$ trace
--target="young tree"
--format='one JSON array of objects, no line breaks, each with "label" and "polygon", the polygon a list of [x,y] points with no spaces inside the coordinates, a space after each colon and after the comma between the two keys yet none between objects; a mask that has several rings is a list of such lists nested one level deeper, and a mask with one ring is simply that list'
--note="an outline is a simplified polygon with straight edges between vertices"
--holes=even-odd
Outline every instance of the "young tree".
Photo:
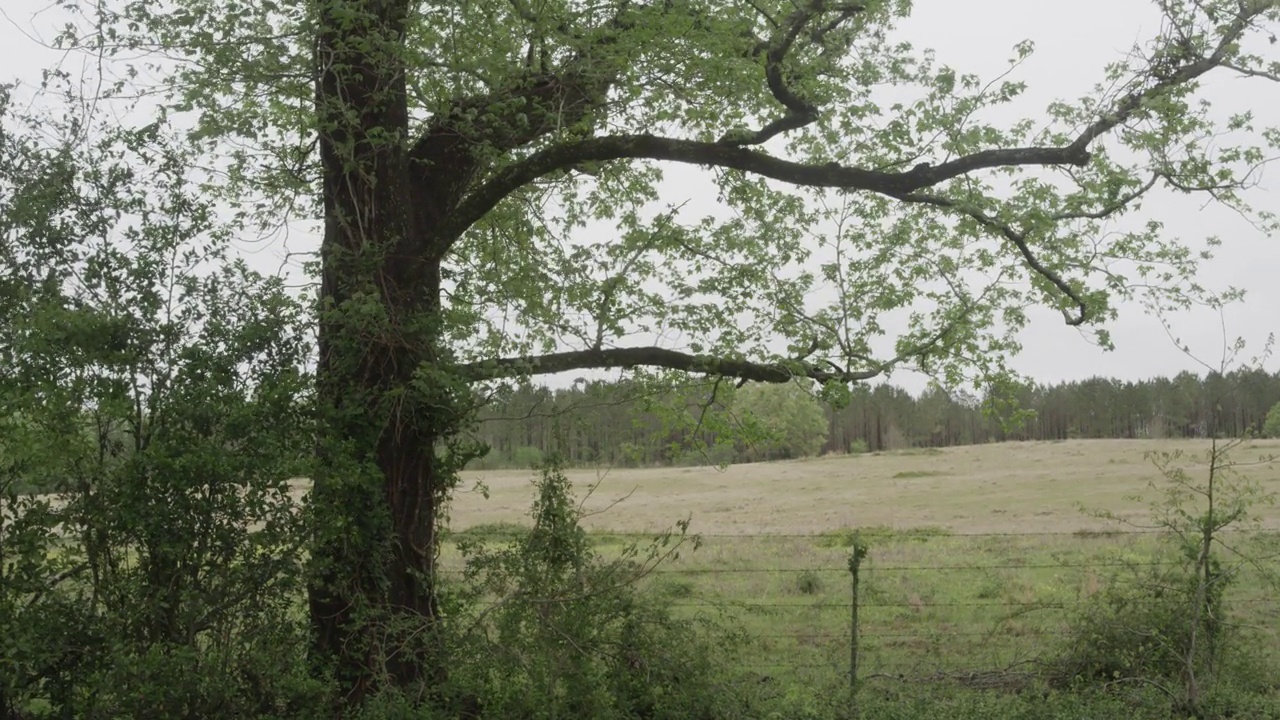
[{"label": "young tree", "polygon": [[821,405],[809,392],[795,384],[750,385],[738,391],[733,399],[733,410],[739,422],[749,427],[748,435],[755,436],[746,443],[746,458],[752,460],[792,459],[816,455],[825,443],[828,431],[828,423]]},{"label": "young tree", "polygon": [[1280,437],[1280,401],[1272,406],[1266,415],[1262,429],[1262,436],[1272,438]]},{"label": "young tree", "polygon": [[[1280,16],[1275,0],[1160,1],[1161,32],[1103,72],[1097,92],[1076,102],[1054,102],[1042,118],[998,125],[987,111],[1020,95],[1023,82],[963,75],[893,37],[910,4],[885,0],[654,1],[480,0],[461,4],[399,0],[315,0],[301,4],[190,0],[166,10],[147,3],[95,3],[90,31],[60,39],[96,52],[162,48],[165,105],[194,119],[196,140],[228,151],[215,163],[225,176],[209,188],[266,222],[296,210],[325,222],[321,252],[319,395],[326,414],[313,495],[316,529],[311,609],[319,658],[332,660],[354,697],[382,681],[402,685],[424,677],[442,660],[430,641],[414,650],[408,639],[429,637],[438,617],[434,573],[438,522],[460,465],[479,451],[457,440],[472,413],[474,384],[538,374],[613,368],[781,383],[801,376],[833,386],[858,382],[908,364],[947,378],[1000,375],[1031,304],[1060,309],[1068,323],[1098,331],[1131,286],[1155,287],[1166,303],[1194,290],[1195,253],[1164,234],[1161,223],[1115,225],[1157,188],[1208,196],[1244,210],[1241,192],[1277,137],[1254,128],[1250,115],[1219,119],[1196,95],[1203,78],[1221,71],[1274,80],[1278,71],[1257,54]],[[679,205],[654,213],[665,169],[710,168],[723,211],[698,218]],[[885,337],[894,312],[911,317],[899,337]],[[655,334],[674,332],[687,340],[681,347],[652,344]],[[1014,66],[1031,54],[1030,43],[1018,46]],[[591,226],[598,241],[573,233]]]}]

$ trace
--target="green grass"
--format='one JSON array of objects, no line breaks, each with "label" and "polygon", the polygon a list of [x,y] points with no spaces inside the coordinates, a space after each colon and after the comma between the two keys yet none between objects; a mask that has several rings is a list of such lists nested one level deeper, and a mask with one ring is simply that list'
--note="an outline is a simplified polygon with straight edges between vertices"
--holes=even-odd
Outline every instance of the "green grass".
[{"label": "green grass", "polygon": [[[1077,511],[1077,505],[1120,510],[1127,518],[1147,518],[1148,508],[1130,499],[1157,476],[1142,459],[1143,449],[1193,448],[1190,443],[1143,444],[1132,440],[1060,443],[1027,443],[747,466],[721,471],[702,469],[612,471],[586,508],[592,512],[624,496],[629,500],[587,519],[592,547],[606,556],[618,554],[642,532],[692,515],[694,530],[707,532],[697,551],[689,547],[643,580],[645,590],[683,616],[713,615],[752,639],[736,659],[770,698],[791,698],[793,709],[830,702],[846,702],[852,607],[850,550],[859,539],[870,547],[860,570],[858,606],[862,718],[1050,718],[1168,717],[1165,697],[1152,695],[1167,714],[1145,714],[1149,699],[1133,700],[1135,689],[1109,694],[1007,694],[1009,682],[1030,689],[1039,670],[1058,655],[1074,616],[1110,587],[1167,558],[1150,534],[1127,534]],[[1270,532],[1225,537],[1231,551],[1265,559],[1258,567],[1244,566],[1227,596],[1231,617],[1266,679],[1280,678],[1280,601],[1273,581],[1280,573],[1280,513],[1270,506],[1257,506],[1258,517]],[[455,522],[440,555],[445,570],[461,569],[457,542],[508,543],[528,533],[529,472],[497,474],[488,506],[469,494],[451,508]],[[1235,699],[1214,699],[1240,718],[1279,718],[1280,696],[1255,706],[1248,692]],[[1268,491],[1280,490],[1280,474],[1269,464],[1251,470]],[[575,471],[580,482],[600,481],[602,476]]]},{"label": "green grass", "polygon": [[[1151,563],[1169,561],[1152,535],[1073,533],[1041,535],[957,535],[940,528],[895,529],[872,526],[858,533],[871,549],[860,570],[859,606],[860,674],[871,681],[888,682],[901,677],[938,678],[993,671],[1052,661],[1074,614],[1110,584],[1122,582]],[[852,600],[848,550],[855,532],[849,529],[805,537],[706,537],[700,548],[662,566],[645,580],[646,588],[683,615],[715,614],[753,639],[740,658],[742,668],[781,683],[807,687],[840,681],[848,672]],[[1233,621],[1252,627],[1249,643],[1263,650],[1265,664],[1280,677],[1280,607],[1260,571],[1244,570],[1227,598],[1234,603]],[[1275,553],[1276,534],[1235,538],[1232,545],[1247,553]],[[615,534],[601,537],[596,546],[605,555],[620,547],[622,538]]]},{"label": "green grass", "polygon": [[[858,608],[862,718],[1169,718],[1169,699],[1157,689],[1118,685],[1105,692],[1060,692],[1035,689],[1064,647],[1073,620],[1109,589],[1166,560],[1154,535],[1122,533],[1116,525],[1080,513],[1079,506],[1108,509],[1139,523],[1150,516],[1146,504],[1132,499],[1160,477],[1142,457],[1147,450],[1204,449],[1194,442],[1071,441],[1062,443],[1023,443],[708,469],[617,470],[604,475],[576,471],[575,482],[605,481],[586,509],[595,512],[626,495],[627,501],[587,519],[594,548],[607,555],[681,518],[692,516],[694,530],[706,533],[698,550],[688,550],[643,580],[647,590],[682,616],[715,616],[752,639],[736,657],[741,669],[759,679],[760,692],[788,709],[778,717],[837,717],[847,703],[852,601],[849,555],[856,540],[870,547],[861,569]],[[1261,568],[1244,566],[1227,596],[1231,623],[1240,628],[1238,645],[1255,656],[1258,680],[1246,691],[1221,694],[1206,717],[1277,718],[1280,695],[1256,690],[1280,677],[1280,603],[1272,581],[1280,572],[1280,511],[1260,504],[1256,515],[1270,533],[1225,538],[1233,550],[1265,559]],[[485,524],[477,533],[490,536],[530,499],[529,473],[486,476],[499,504],[456,506],[455,519]],[[1250,470],[1267,491],[1280,491],[1280,473],[1266,463]],[[458,562],[456,553],[445,552],[446,562]],[[1275,442],[1258,451],[1280,451]],[[1245,461],[1253,450],[1236,453]]]},{"label": "green grass", "polygon": [[[568,471],[588,512],[586,527],[601,532],[646,532],[668,527],[680,518],[691,517],[694,532],[725,534],[768,532],[785,534],[825,532],[848,526],[945,527],[960,533],[1108,530],[1110,523],[1080,515],[1079,506],[1108,510],[1126,518],[1147,519],[1149,508],[1132,496],[1149,493],[1148,485],[1161,476],[1143,456],[1149,451],[1184,451],[1192,461],[1209,446],[1202,441],[1097,440],[1054,443],[1014,443],[822,458],[715,468],[576,469]],[[483,481],[490,494],[459,493],[450,505],[453,528],[486,523],[522,521],[532,493],[530,471],[466,472],[465,485]],[[1270,492],[1280,492],[1280,464],[1261,463],[1247,470]],[[1237,450],[1235,459],[1249,462],[1264,454],[1280,454],[1280,439]],[[1280,529],[1280,508],[1258,507],[1259,516],[1271,529]],[[585,497],[587,485],[599,485],[593,495]]]}]

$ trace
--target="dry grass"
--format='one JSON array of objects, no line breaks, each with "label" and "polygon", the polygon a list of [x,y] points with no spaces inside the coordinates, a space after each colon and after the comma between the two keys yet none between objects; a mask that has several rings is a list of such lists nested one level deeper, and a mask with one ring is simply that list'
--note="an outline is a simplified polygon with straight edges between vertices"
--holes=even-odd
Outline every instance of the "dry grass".
[{"label": "dry grass", "polygon": [[[940,527],[959,533],[1018,532],[1070,532],[1108,527],[1080,513],[1079,506],[1104,509],[1138,519],[1148,516],[1144,504],[1125,499],[1161,477],[1143,455],[1150,451],[1204,452],[1208,441],[1085,440],[1081,441],[1012,443],[732,466],[722,471],[705,467],[681,468],[575,470],[568,473],[581,492],[594,482],[600,485],[583,506],[590,511],[604,511],[586,518],[590,529],[637,533],[669,527],[676,520],[692,516],[692,531],[709,534],[807,533],[863,526],[886,526],[895,528]],[[519,522],[525,519],[532,491],[532,471],[468,472],[452,506],[451,526],[456,529],[499,522]],[[1260,454],[1280,454],[1280,440],[1255,442],[1235,452],[1235,460],[1255,460]],[[1279,463],[1251,467],[1250,476],[1280,493]],[[1280,510],[1259,507],[1265,526],[1280,529]],[[489,498],[470,490],[478,481],[488,487]]]},{"label": "dry grass", "polygon": [[[1057,655],[1074,615],[1110,585],[1131,582],[1159,555],[1154,535],[1118,533],[1116,526],[1081,513],[1080,507],[1107,510],[1140,522],[1149,517],[1149,508],[1132,495],[1155,496],[1148,486],[1163,479],[1145,456],[1147,452],[1183,450],[1188,464],[1202,458],[1208,441],[1081,441],[1012,443],[733,466],[722,471],[707,467],[568,471],[589,514],[585,521],[598,548],[608,556],[625,542],[646,540],[617,534],[668,530],[677,520],[692,517],[691,531],[704,536],[702,547],[660,567],[644,584],[680,614],[719,614],[754,640],[740,655],[742,666],[783,682],[838,683],[849,664],[851,594],[847,543],[855,528],[867,533],[871,549],[862,570],[860,609],[861,664],[867,677],[915,678],[1041,662]],[[515,524],[527,525],[533,471],[468,472],[451,508],[450,529],[500,541]],[[1246,555],[1268,558],[1259,569],[1246,565],[1229,593],[1233,615],[1262,650],[1264,667],[1280,668],[1280,607],[1274,599],[1280,536],[1268,533],[1247,538]],[[1269,491],[1280,493],[1280,463],[1259,463],[1246,470]],[[1251,443],[1233,454],[1240,463],[1280,453],[1280,440]],[[1252,509],[1265,528],[1280,529],[1280,510],[1263,504]],[[463,562],[452,542],[444,546],[444,567],[456,573]],[[472,489],[479,482],[487,488],[489,498]]]}]

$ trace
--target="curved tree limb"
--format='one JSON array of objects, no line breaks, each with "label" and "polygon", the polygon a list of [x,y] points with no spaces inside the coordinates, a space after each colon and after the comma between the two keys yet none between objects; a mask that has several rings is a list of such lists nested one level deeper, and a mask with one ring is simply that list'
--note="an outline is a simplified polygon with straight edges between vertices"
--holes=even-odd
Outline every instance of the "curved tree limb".
[{"label": "curved tree limb", "polygon": [[1011,148],[979,151],[935,166],[923,164],[904,172],[870,170],[833,163],[814,165],[786,160],[763,152],[721,143],[685,140],[640,134],[609,136],[562,144],[536,153],[501,170],[461,204],[448,220],[448,230],[441,235],[456,237],[487,214],[506,196],[542,176],[586,162],[601,162],[623,159],[650,159],[733,169],[801,186],[862,190],[898,197],[977,170],[1026,165],[1086,165],[1091,156],[1084,146]]},{"label": "curved tree limb", "polygon": [[784,74],[783,64],[788,54],[803,31],[822,13],[828,10],[838,11],[838,15],[814,32],[819,36],[831,31],[855,16],[866,11],[866,5],[861,3],[848,3],[835,8],[828,8],[819,0],[803,8],[799,8],[788,17],[785,25],[771,41],[758,44],[752,54],[756,56],[764,53],[766,83],[772,95],[788,111],[785,115],[752,132],[727,134],[719,142],[733,146],[760,145],[779,135],[808,125],[816,121],[819,115],[818,107],[794,91],[787,83]]},{"label": "curved tree limb", "polygon": [[[922,164],[906,172],[883,172],[836,164],[816,165],[794,162],[742,147],[744,139],[728,139],[713,143],[662,137],[647,134],[617,135],[561,143],[535,153],[498,171],[462,200],[449,219],[441,239],[450,244],[512,192],[540,177],[584,163],[633,159],[660,160],[734,169],[797,185],[877,192],[898,198],[966,174],[985,169],[1019,166],[1086,165],[1092,157],[1088,149],[1093,141],[1139,114],[1147,103],[1176,88],[1191,83],[1215,68],[1228,66],[1234,48],[1254,21],[1280,4],[1277,0],[1256,0],[1242,4],[1240,13],[1224,27],[1218,43],[1209,54],[1197,57],[1182,52],[1172,62],[1153,63],[1146,76],[1150,80],[1112,103],[1111,109],[1081,130],[1069,144],[1053,147],[1035,147],[983,150],[934,166]],[[788,94],[785,84],[770,85],[784,106],[795,100],[800,108],[804,100]],[[793,123],[793,112],[759,132],[783,132]]]},{"label": "curved tree limb", "polygon": [[808,363],[797,363],[801,368],[779,363],[755,362],[747,360],[696,355],[659,347],[612,348],[562,352],[538,356],[509,357],[461,365],[456,368],[462,376],[472,381],[477,381],[587,369],[655,367],[768,383],[783,383],[804,376],[821,382],[831,381],[854,382],[873,378],[883,373],[883,369],[853,371],[824,369]]},{"label": "curved tree limb", "polygon": [[1258,77],[1280,83],[1280,73],[1256,69],[1244,68],[1234,64],[1224,62],[1223,67],[1238,73],[1242,76],[1247,77]]},{"label": "curved tree limb", "polygon": [[[596,123],[622,68],[601,63],[602,50],[614,45],[637,24],[630,2],[623,2],[611,18],[590,34],[565,38],[570,55],[553,68],[546,67],[545,56],[537,63],[530,62],[506,84],[489,92],[456,97],[429,120],[408,149],[410,176],[418,202],[414,209],[422,227],[436,227],[461,202],[470,179],[482,175],[491,162],[475,151],[479,146],[498,156],[534,142],[566,127]],[[539,20],[530,8],[517,0],[511,4],[516,15],[532,25]],[[432,237],[422,239],[424,247],[435,249],[452,242],[456,237],[432,233]],[[530,53],[537,43],[531,39]]]},{"label": "curved tree limb", "polygon": [[1122,196],[1092,211],[1067,211],[1056,213],[1050,217],[1053,221],[1060,221],[1074,219],[1104,219],[1120,211],[1151,190],[1162,176],[1160,173],[1153,173],[1148,181],[1133,191]]},{"label": "curved tree limb", "polygon": [[493,359],[458,365],[454,369],[462,378],[472,382],[586,369],[655,367],[763,383],[786,383],[798,378],[806,378],[820,382],[859,382],[877,377],[910,359],[926,355],[953,331],[955,324],[948,324],[919,344],[905,350],[890,360],[877,363],[871,369],[855,370],[842,368],[829,360],[814,362],[803,359],[817,349],[816,341],[805,356],[789,362],[759,362],[744,359],[697,355],[655,346],[628,348],[612,348],[562,352],[536,356],[522,356]]},{"label": "curved tree limb", "polygon": [[1080,133],[1073,144],[1085,147],[1095,139],[1115,128],[1133,116],[1147,102],[1174,88],[1190,83],[1218,67],[1234,69],[1229,63],[1234,49],[1254,20],[1274,9],[1280,4],[1277,0],[1246,0],[1241,2],[1241,11],[1223,30],[1221,38],[1211,53],[1192,59],[1188,49],[1174,59],[1172,67],[1164,66],[1159,60],[1153,60],[1148,70],[1148,77],[1156,80],[1147,87],[1136,89],[1115,102],[1111,111],[1104,114]]}]

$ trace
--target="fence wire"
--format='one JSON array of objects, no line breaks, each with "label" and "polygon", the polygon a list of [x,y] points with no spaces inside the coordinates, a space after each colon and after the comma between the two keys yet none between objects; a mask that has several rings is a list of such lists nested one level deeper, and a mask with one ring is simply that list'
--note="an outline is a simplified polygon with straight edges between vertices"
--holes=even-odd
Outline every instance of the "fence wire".
[{"label": "fence wire", "polygon": [[[742,669],[764,673],[820,671],[835,678],[849,672],[854,646],[859,676],[889,678],[989,671],[1048,660],[1073,640],[1072,623],[1100,602],[1110,588],[1188,564],[1186,559],[1155,555],[1154,530],[1017,533],[946,533],[906,530],[863,534],[871,552],[862,564],[859,597],[853,597],[846,534],[700,534],[701,549],[651,569],[640,583],[678,614],[713,613],[728,626],[738,629],[756,647],[739,658]],[[1274,591],[1280,567],[1274,547],[1257,562],[1242,564],[1225,602],[1235,623],[1267,636],[1258,640],[1280,648],[1280,599]],[[652,540],[661,533],[607,533],[590,534],[605,557],[613,539]],[[767,546],[803,544],[804,558],[790,563],[773,556]],[[1230,534],[1280,546],[1280,532],[1235,532]],[[1005,547],[972,547],[984,540],[1012,541]],[[513,534],[486,539],[509,540],[522,536]],[[1000,553],[1022,553],[1024,557],[1000,557]],[[442,571],[460,573],[455,565]],[[1063,544],[1065,537],[1081,542]]]}]

